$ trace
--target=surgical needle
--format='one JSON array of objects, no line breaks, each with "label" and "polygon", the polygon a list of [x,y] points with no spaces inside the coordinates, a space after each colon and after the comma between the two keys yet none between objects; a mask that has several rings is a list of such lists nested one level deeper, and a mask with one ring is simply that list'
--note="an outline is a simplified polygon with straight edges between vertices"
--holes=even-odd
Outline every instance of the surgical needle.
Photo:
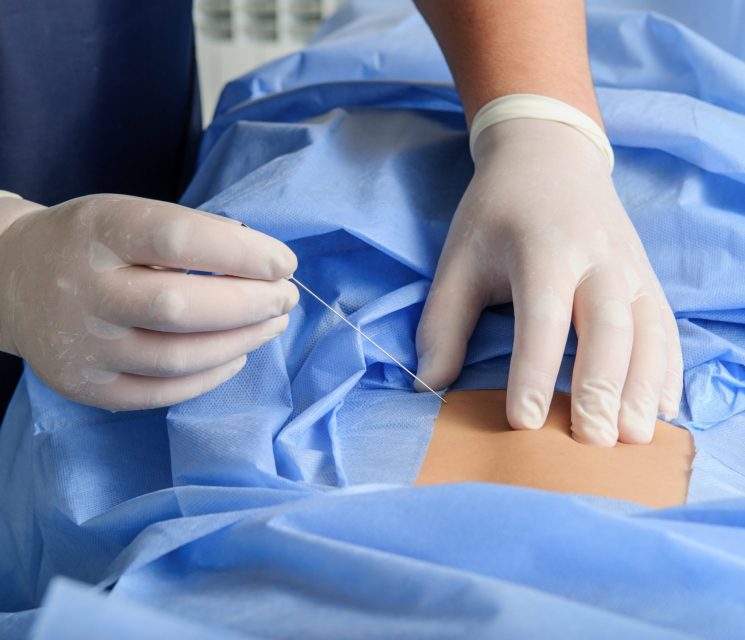
[{"label": "surgical needle", "polygon": [[303,289],[352,328],[364,338],[372,344],[407,373],[420,383],[428,390],[438,397],[444,403],[448,403],[441,395],[415,374],[370,337],[351,322],[341,313],[335,309],[293,276],[289,276],[289,280],[293,282]]}]

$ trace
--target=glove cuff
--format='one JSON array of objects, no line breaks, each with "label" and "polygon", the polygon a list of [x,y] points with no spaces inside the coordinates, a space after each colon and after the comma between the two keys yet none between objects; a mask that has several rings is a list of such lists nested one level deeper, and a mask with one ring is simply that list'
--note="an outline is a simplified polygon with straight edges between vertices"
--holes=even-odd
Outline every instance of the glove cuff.
[{"label": "glove cuff", "polygon": [[545,96],[533,94],[513,94],[498,98],[487,103],[479,110],[472,121],[469,139],[471,154],[473,158],[476,139],[486,128],[507,120],[519,118],[529,118],[553,121],[568,125],[584,135],[597,146],[606,157],[612,172],[614,164],[614,154],[607,136],[596,122],[583,112],[560,100]]}]

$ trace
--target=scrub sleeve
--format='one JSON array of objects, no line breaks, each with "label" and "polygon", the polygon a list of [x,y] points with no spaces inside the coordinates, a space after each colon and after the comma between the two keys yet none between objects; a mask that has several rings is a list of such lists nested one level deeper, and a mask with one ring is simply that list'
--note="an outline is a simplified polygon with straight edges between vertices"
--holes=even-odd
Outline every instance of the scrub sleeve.
[{"label": "scrub sleeve", "polygon": [[[0,0],[0,188],[18,193],[25,198],[49,206],[89,193],[120,193],[171,201],[177,200],[193,171],[201,125],[191,0],[134,1],[126,0]],[[21,370],[19,359],[0,353],[0,415],[4,412]]]}]

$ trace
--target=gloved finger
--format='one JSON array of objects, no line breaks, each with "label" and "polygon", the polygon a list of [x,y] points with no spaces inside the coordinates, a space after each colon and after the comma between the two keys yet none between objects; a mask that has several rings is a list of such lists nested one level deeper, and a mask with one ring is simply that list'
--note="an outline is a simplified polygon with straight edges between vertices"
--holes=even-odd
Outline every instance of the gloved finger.
[{"label": "gloved finger", "polygon": [[98,377],[93,373],[90,378],[99,382],[90,382],[79,401],[114,411],[148,409],[172,405],[195,397],[213,389],[237,374],[245,366],[246,354],[237,359],[209,370],[185,376],[168,378],[143,376],[122,373],[118,374],[108,374],[102,371]]},{"label": "gloved finger", "polygon": [[[547,415],[566,344],[570,325],[575,281],[571,274],[544,265],[538,269],[527,268],[514,278],[512,293],[515,317],[515,332],[508,381],[506,407],[508,423],[515,429],[537,429],[543,426]],[[534,272],[541,273],[539,281],[535,280]]]},{"label": "gloved finger", "polygon": [[285,279],[274,281],[252,280],[227,276],[208,276],[190,275],[172,271],[151,269],[146,267],[131,267],[108,273],[98,281],[102,291],[95,298],[94,315],[117,326],[136,327],[158,331],[188,333],[226,330],[245,326],[283,315],[297,304],[300,295],[295,285]]},{"label": "gloved finger", "polygon": [[109,365],[118,371],[145,376],[162,377],[182,376],[209,370],[232,361],[245,354],[258,348],[270,340],[278,336],[286,329],[289,318],[287,314],[263,322],[231,330],[190,334],[163,333],[138,329],[132,330],[125,340],[121,340]]},{"label": "gloved finger", "polygon": [[657,278],[653,276],[652,285],[666,335],[667,355],[667,365],[665,379],[662,388],[658,410],[664,420],[670,421],[678,416],[683,384],[683,361],[678,326],[673,312],[668,302],[664,291]]},{"label": "gloved finger", "polygon": [[573,437],[583,443],[609,447],[614,446],[618,439],[618,422],[621,394],[625,381],[632,349],[633,329],[628,287],[612,270],[604,269],[586,278],[579,286],[575,294],[574,323],[578,336],[578,345],[572,380],[571,418]]},{"label": "gloved finger", "polygon": [[666,329],[667,343],[667,368],[660,398],[659,410],[665,420],[670,421],[678,416],[681,399],[683,382],[683,362],[678,327],[673,313],[666,300],[661,310],[663,323]]},{"label": "gloved finger", "polygon": [[652,440],[661,392],[667,366],[667,354],[666,335],[657,301],[653,295],[643,294],[632,304],[633,326],[633,344],[628,371],[621,398],[621,406],[618,423],[619,441],[631,444],[647,444]]},{"label": "gloved finger", "polygon": [[[434,389],[442,389],[454,381],[461,371],[465,357],[467,343],[486,303],[480,287],[475,282],[475,272],[468,256],[460,252],[449,256],[439,264],[423,310],[416,334],[416,346],[418,357],[417,375]],[[417,391],[427,391],[424,386],[415,380],[414,386]]]},{"label": "gloved finger", "polygon": [[291,275],[297,268],[297,257],[284,243],[265,234],[215,216],[170,203],[142,199],[117,196],[94,221],[94,241],[91,251],[91,261],[101,266],[120,263],[214,272],[254,279],[277,280]]}]

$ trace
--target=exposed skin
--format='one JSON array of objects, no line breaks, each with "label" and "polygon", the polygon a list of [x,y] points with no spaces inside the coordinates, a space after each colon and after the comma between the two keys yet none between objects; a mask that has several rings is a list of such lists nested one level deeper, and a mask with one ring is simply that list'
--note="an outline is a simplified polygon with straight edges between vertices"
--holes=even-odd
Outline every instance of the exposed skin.
[{"label": "exposed skin", "polygon": [[531,93],[559,99],[581,110],[603,126],[592,81],[587,50],[585,9],[583,0],[460,0],[453,2],[438,0],[417,0],[416,5],[430,26],[444,53],[455,80],[469,125],[480,106],[495,98],[516,93]]},{"label": "exposed skin", "polygon": [[[194,268],[192,257],[182,255],[166,264],[112,253],[123,263],[111,264],[110,243],[122,250],[122,237],[143,243],[156,231],[147,224],[132,229],[132,220],[150,206],[196,226],[195,237],[206,231],[204,214],[150,201],[126,201],[125,196],[93,196],[49,209],[25,201],[0,197],[0,349],[25,357],[41,377],[58,390],[79,401],[110,408],[142,408],[173,403],[206,391],[238,371],[246,353],[285,328],[288,309],[297,301],[297,290],[283,279],[294,270],[295,259],[286,247],[266,236],[258,242],[271,254],[274,268],[265,274],[256,261],[250,268],[224,268],[226,256],[217,242],[201,263],[204,270],[230,274],[210,281],[183,280],[172,270]],[[653,401],[668,419],[677,414],[681,390],[681,357],[675,322],[637,237],[609,181],[601,179],[573,185],[580,199],[584,189],[604,184],[591,202],[610,202],[605,212],[556,191],[555,184],[572,176],[571,166],[551,174],[562,162],[541,152],[544,131],[574,158],[590,158],[596,151],[584,149],[588,143],[553,127],[503,123],[489,128],[476,146],[477,171],[456,215],[424,313],[417,337],[421,376],[434,386],[446,386],[460,372],[465,345],[482,309],[490,304],[531,299],[516,294],[515,285],[546,267],[530,261],[538,254],[556,254],[545,242],[547,220],[577,264],[585,264],[585,272],[541,283],[544,291],[558,292],[568,307],[585,308],[584,323],[572,316],[581,339],[578,361],[595,377],[574,379],[578,388],[572,415],[588,417],[595,389],[606,417],[620,412],[620,422],[601,438],[606,446],[616,434],[630,442],[650,439],[653,420],[650,408]],[[480,107],[494,98],[515,93],[529,93],[552,97],[570,104],[602,124],[590,74],[586,44],[584,2],[578,0],[418,0],[417,5],[437,37],[452,70],[469,124]],[[553,365],[536,369],[530,355],[541,335],[541,327],[522,323],[518,313],[514,354],[508,391],[508,416],[514,428],[537,428],[545,417]],[[201,309],[209,290],[218,296],[231,289],[257,286],[229,281],[231,276],[248,280],[264,279],[263,290],[275,292],[262,303],[253,320],[212,328],[198,318],[209,318],[210,308]],[[611,302],[627,305],[632,332],[661,335],[659,340],[634,341],[631,329],[614,338],[606,326],[585,320],[611,282],[622,282],[631,271],[634,281]],[[612,261],[598,259],[595,245],[586,239],[573,248],[572,241],[590,227],[610,237],[615,247]],[[497,171],[504,177],[514,170],[528,197],[513,194],[509,209],[501,204]],[[643,377],[639,352],[667,353],[660,380]],[[599,345],[608,338],[622,362],[607,376],[592,344]],[[81,307],[81,292],[113,290],[119,286],[127,304],[106,307],[105,319],[94,314],[112,295],[91,295]],[[571,225],[558,207],[538,209],[533,204],[547,175],[555,190],[542,195],[574,212]],[[146,316],[151,299],[168,302],[168,317],[159,325]],[[569,325],[569,315],[559,313],[549,360],[555,364],[561,327]],[[48,268],[19,268],[28,255],[44,255]],[[176,300],[187,283],[188,316],[178,317]],[[122,274],[143,276],[141,290],[122,287]],[[57,318],[64,318],[69,345],[57,345]],[[544,389],[537,389],[524,372],[537,369]],[[175,248],[168,230],[159,234],[166,252]],[[511,254],[495,255],[499,242],[508,242]],[[133,215],[110,216],[106,210],[123,208]],[[233,228],[227,236],[246,237],[247,231]],[[77,293],[71,298],[58,292],[62,285]],[[104,228],[105,241],[87,232]],[[91,225],[91,209],[105,223]],[[525,160],[526,149],[543,161]],[[594,172],[595,160],[588,160],[587,171],[588,176]],[[234,309],[236,317],[247,317],[242,308]],[[148,267],[152,265],[167,267],[162,273]],[[624,415],[636,425],[624,427]],[[222,353],[217,360],[206,353]]]},{"label": "exposed skin", "polygon": [[[614,190],[606,157],[578,131],[561,123],[519,117],[487,128],[478,137],[473,150],[475,174],[454,215],[417,333],[418,375],[436,389],[452,383],[462,368],[467,342],[484,307],[512,301],[515,307],[516,327],[507,393],[507,416],[512,428],[537,429],[545,421],[571,321],[580,337],[572,382],[572,431],[577,441],[611,447],[618,441],[643,444],[651,440],[658,410],[669,420],[677,415],[682,385],[682,358],[675,320],[635,230]],[[517,93],[535,94],[561,100],[589,116],[603,127],[589,68],[584,3],[580,0],[418,0],[417,5],[439,42],[453,74],[469,126],[479,109],[493,99]]]}]

